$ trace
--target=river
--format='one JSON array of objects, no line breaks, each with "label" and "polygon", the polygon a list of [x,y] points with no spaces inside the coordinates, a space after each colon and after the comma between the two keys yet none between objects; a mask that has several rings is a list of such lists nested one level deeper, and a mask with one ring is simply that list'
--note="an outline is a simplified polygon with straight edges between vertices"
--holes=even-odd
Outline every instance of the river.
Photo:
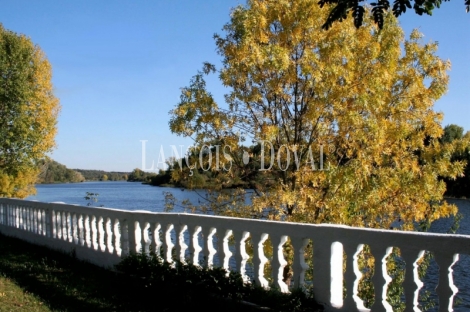
[{"label": "river", "polygon": [[[195,204],[205,196],[204,191],[193,191],[176,188],[156,187],[133,182],[121,182],[87,182],[81,183],[37,185],[37,195],[26,198],[29,200],[35,200],[45,202],[53,202],[58,201],[73,204],[85,205],[88,203],[85,197],[87,192],[99,194],[98,200],[94,205],[129,210],[146,210],[154,212],[163,212],[165,200],[164,192],[171,192],[178,200],[188,199]],[[459,291],[454,301],[456,303],[454,311],[470,311],[470,257],[466,255],[460,255],[460,259],[454,266],[454,283],[458,287]],[[448,199],[448,201],[457,205],[460,212],[463,216],[457,233],[470,235],[470,200]],[[437,221],[432,224],[430,232],[445,233],[450,227],[453,221],[453,218],[445,218]],[[432,291],[432,297],[436,297],[433,290],[438,285],[424,280],[425,286],[422,290],[426,289]],[[438,272],[438,266],[434,263],[430,267],[428,273],[432,276],[436,276]],[[174,212],[181,211],[176,208]]]}]

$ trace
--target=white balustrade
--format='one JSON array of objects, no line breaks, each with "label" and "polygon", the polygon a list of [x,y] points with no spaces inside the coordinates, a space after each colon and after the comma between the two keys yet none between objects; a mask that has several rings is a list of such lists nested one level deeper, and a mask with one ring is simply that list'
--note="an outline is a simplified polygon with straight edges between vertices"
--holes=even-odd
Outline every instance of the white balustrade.
[{"label": "white balustrade", "polygon": [[[452,267],[458,260],[460,254],[469,254],[470,236],[368,229],[326,224],[317,225],[234,218],[178,213],[155,213],[144,211],[132,211],[72,205],[61,203],[44,203],[14,199],[0,198],[0,232],[6,235],[13,236],[38,244],[68,252],[72,251],[79,258],[108,268],[119,262],[122,257],[130,253],[154,251],[168,262],[181,261],[209,267],[217,266],[236,269],[246,281],[251,280],[266,288],[275,287],[286,293],[294,287],[306,286],[306,272],[313,268],[313,289],[316,300],[332,311],[368,311],[358,294],[359,284],[362,276],[357,259],[366,244],[375,260],[375,273],[372,278],[375,300],[370,311],[393,311],[386,299],[387,288],[391,280],[387,273],[387,258],[391,255],[393,248],[399,248],[401,256],[405,263],[404,298],[406,311],[419,311],[418,299],[423,283],[418,276],[418,264],[425,251],[432,252],[439,267],[437,294],[439,301],[439,311],[453,311],[453,300],[458,290],[453,282]],[[283,254],[287,249],[291,250],[291,265],[287,268],[288,261]],[[265,276],[265,266],[270,263],[271,276]],[[267,244],[271,244],[272,252],[266,252]],[[306,260],[306,256],[313,257],[313,264]],[[305,254],[310,249],[310,255]]]}]

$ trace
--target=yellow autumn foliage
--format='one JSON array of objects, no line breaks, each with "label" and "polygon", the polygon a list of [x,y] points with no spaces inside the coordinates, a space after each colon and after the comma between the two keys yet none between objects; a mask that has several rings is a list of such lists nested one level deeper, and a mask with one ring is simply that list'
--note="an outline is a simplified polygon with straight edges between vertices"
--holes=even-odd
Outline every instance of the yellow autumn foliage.
[{"label": "yellow autumn foliage", "polygon": [[[200,72],[183,91],[180,102],[171,113],[170,129],[176,134],[190,136],[200,145],[216,141],[220,144],[231,144],[232,149],[240,148],[238,139],[245,137],[255,141],[266,140],[273,145],[275,156],[281,151],[281,163],[287,167],[287,150],[291,151],[287,170],[279,170],[277,183],[258,189],[251,205],[225,205],[218,213],[236,216],[250,216],[257,213],[271,219],[315,223],[335,223],[388,229],[396,220],[401,220],[404,230],[413,228],[416,222],[429,221],[456,213],[456,207],[441,201],[446,187],[439,177],[455,177],[463,173],[464,162],[451,162],[451,154],[458,146],[450,144],[440,144],[438,140],[442,135],[442,114],[433,111],[433,104],[447,91],[449,63],[436,56],[437,42],[423,43],[423,36],[415,29],[407,40],[395,17],[388,13],[381,30],[370,20],[357,30],[351,23],[336,23],[327,31],[321,29],[329,10],[321,10],[315,0],[249,0],[245,6],[239,6],[232,11],[231,20],[224,28],[225,34],[215,36],[218,51],[223,59],[219,73],[221,81],[230,91],[226,96],[226,104],[218,105],[206,89],[203,77],[209,71]],[[323,151],[324,169],[319,171],[320,151]],[[293,162],[293,149],[298,151],[298,168]],[[270,155],[267,148],[265,158],[268,164]]]},{"label": "yellow autumn foliage", "polygon": [[34,186],[39,172],[38,161],[43,158],[51,151],[55,144],[54,138],[57,132],[56,121],[60,108],[59,102],[53,93],[51,66],[42,50],[27,37],[7,30],[0,23],[0,196],[23,198],[35,193]]}]

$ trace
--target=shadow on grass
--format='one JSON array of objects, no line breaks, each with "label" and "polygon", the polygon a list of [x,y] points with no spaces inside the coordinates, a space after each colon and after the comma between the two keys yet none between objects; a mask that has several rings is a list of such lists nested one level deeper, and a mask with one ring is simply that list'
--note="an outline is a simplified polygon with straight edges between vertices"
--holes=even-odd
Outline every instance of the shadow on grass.
[{"label": "shadow on grass", "polygon": [[44,247],[36,246],[14,238],[4,236],[0,234],[0,275],[7,277],[13,281],[24,290],[41,298],[53,311],[184,311],[193,310],[199,307],[206,311],[258,311],[247,307],[241,308],[238,304],[230,303],[209,297],[199,297],[189,296],[176,288],[163,286],[150,290],[140,281],[122,274],[115,273],[75,259],[69,255],[54,251]]}]

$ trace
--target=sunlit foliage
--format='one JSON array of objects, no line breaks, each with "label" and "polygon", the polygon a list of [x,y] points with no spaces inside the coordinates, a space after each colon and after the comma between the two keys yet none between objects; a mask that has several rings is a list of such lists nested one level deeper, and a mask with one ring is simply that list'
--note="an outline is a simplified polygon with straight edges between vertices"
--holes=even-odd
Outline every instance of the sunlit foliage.
[{"label": "sunlit foliage", "polygon": [[38,163],[55,145],[54,138],[57,132],[56,121],[60,109],[59,102],[53,93],[51,66],[42,50],[27,37],[7,30],[0,23],[0,197],[16,197],[23,198],[35,192],[34,187],[39,171]]},{"label": "sunlit foliage", "polygon": [[[455,213],[457,207],[441,202],[446,185],[437,176],[455,178],[463,172],[465,162],[451,162],[450,158],[457,146],[450,144],[440,144],[442,114],[433,111],[433,104],[447,91],[449,63],[436,56],[437,42],[422,43],[422,34],[414,30],[406,41],[395,17],[387,13],[382,31],[371,20],[358,29],[349,23],[336,23],[327,31],[321,30],[327,11],[320,9],[316,1],[308,0],[286,1],[267,1],[253,0],[234,9],[222,35],[214,35],[223,66],[219,72],[221,81],[230,91],[226,96],[226,105],[218,105],[206,89],[204,75],[215,71],[214,65],[207,64],[192,80],[190,86],[182,89],[181,101],[171,112],[170,130],[179,135],[192,136],[198,145],[216,143],[236,151],[244,139],[263,140],[272,144],[276,163],[279,152],[282,169],[272,167],[279,172],[277,183],[259,191],[248,210],[269,211],[267,217],[271,219],[318,223],[327,222],[388,229],[399,218],[405,229],[413,228],[415,223],[425,219],[429,221]],[[324,170],[319,170],[320,150],[324,151]],[[265,164],[270,162],[270,148],[265,150]],[[227,214],[232,214],[235,207],[225,204]],[[287,165],[287,150],[291,156]]]}]

